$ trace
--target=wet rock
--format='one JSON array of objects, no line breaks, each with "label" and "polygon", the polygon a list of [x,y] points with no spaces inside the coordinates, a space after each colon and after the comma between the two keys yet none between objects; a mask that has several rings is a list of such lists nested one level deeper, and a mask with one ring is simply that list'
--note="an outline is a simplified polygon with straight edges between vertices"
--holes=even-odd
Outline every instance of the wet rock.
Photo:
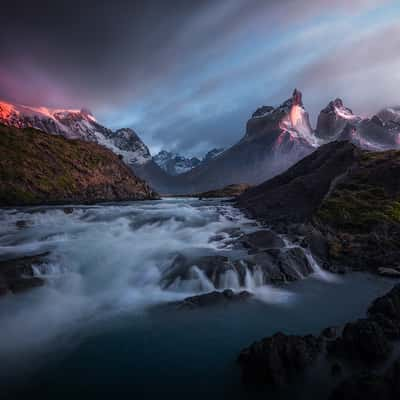
[{"label": "wet rock", "polygon": [[400,397],[400,358],[382,375],[378,375],[369,371],[357,374],[347,379],[341,383],[335,388],[330,397],[330,400],[398,400]]},{"label": "wet rock", "polygon": [[375,316],[381,314],[391,319],[400,320],[400,283],[399,285],[394,286],[390,292],[374,300],[368,310],[368,314],[371,316]]},{"label": "wet rock", "polygon": [[393,268],[389,268],[381,267],[383,268],[378,268],[378,274],[382,276],[397,278],[400,278],[400,270],[398,269]]},{"label": "wet rock", "polygon": [[215,287],[220,287],[222,275],[229,271],[235,271],[234,263],[230,261],[228,257],[216,255],[217,256],[206,256],[195,259],[189,259],[181,255],[178,255],[173,262],[171,266],[165,272],[161,282],[162,286],[166,288],[172,285],[176,280],[185,281],[191,280],[196,277],[195,270],[196,269],[200,271],[213,283]]},{"label": "wet rock", "polygon": [[17,228],[22,229],[27,227],[28,225],[28,221],[24,220],[20,220],[16,221],[16,224],[15,224]]},{"label": "wet rock", "polygon": [[75,210],[71,207],[65,207],[64,209],[63,207],[63,212],[68,215],[68,214],[72,214],[74,211]]},{"label": "wet rock", "polygon": [[254,263],[262,272],[263,280],[266,282],[276,283],[280,283],[285,282],[286,278],[284,274],[278,264],[276,259],[276,255],[274,255],[269,252],[262,252],[254,255],[251,259]]},{"label": "wet rock", "polygon": [[294,248],[276,249],[272,249],[261,252],[254,255],[251,260],[258,266],[260,267],[263,273],[265,281],[274,283],[295,281],[303,278],[314,272],[302,248],[298,247],[292,247]]},{"label": "wet rock", "polygon": [[243,234],[240,228],[227,228],[229,229],[225,229],[222,231],[220,231],[227,234],[231,237],[235,238],[239,237]]},{"label": "wet rock", "polygon": [[396,339],[400,337],[400,285],[396,285],[390,292],[374,300],[368,310],[369,317],[378,323],[384,331],[385,335],[391,339]]},{"label": "wet rock", "polygon": [[332,342],[328,343],[328,348],[329,352],[349,359],[353,361],[359,361],[367,363],[376,363],[384,360],[389,356],[392,349],[392,345],[386,336],[383,329],[376,321],[369,319],[360,319],[355,322],[349,323],[345,326],[341,337]]},{"label": "wet rock", "polygon": [[328,242],[324,235],[316,229],[312,229],[306,237],[306,241],[312,254],[320,261],[327,260],[329,256],[329,247]]},{"label": "wet rock", "polygon": [[28,278],[23,278],[15,280],[12,282],[10,282],[9,288],[12,293],[19,293],[33,288],[43,286],[45,281],[41,278],[37,277],[30,277]]},{"label": "wet rock", "polygon": [[332,393],[329,399],[332,400],[387,400],[391,399],[390,390],[385,386],[383,378],[370,372],[367,372],[348,379],[341,383]]},{"label": "wet rock", "polygon": [[37,255],[8,260],[0,262],[0,295],[4,295],[10,292],[14,293],[18,293],[44,284],[44,280],[34,276],[33,265],[41,265],[45,263],[45,258],[50,253],[43,253]]},{"label": "wet rock", "polygon": [[285,277],[287,281],[294,281],[305,277],[314,272],[303,250],[299,247],[294,247],[281,252],[278,257],[278,264]]},{"label": "wet rock", "polygon": [[250,347],[243,349],[239,355],[238,360],[242,373],[242,379],[245,384],[255,384],[260,385],[269,384],[275,386],[280,386],[290,382],[295,375],[302,371],[314,361],[322,349],[322,344],[321,340],[311,335],[303,336],[288,335],[281,333],[276,333],[275,335],[265,338],[258,342],[253,343]]},{"label": "wet rock", "polygon": [[193,309],[218,305],[225,304],[231,302],[241,301],[245,301],[251,298],[252,294],[246,291],[243,291],[236,293],[229,289],[227,289],[221,292],[215,291],[186,298],[182,302],[171,303],[180,309]]},{"label": "wet rock", "polygon": [[210,237],[209,242],[210,243],[214,242],[218,242],[222,241],[227,238],[226,237],[222,232],[221,234],[217,234]]},{"label": "wet rock", "polygon": [[242,242],[244,246],[250,249],[254,250],[261,251],[269,249],[279,249],[284,247],[285,245],[284,241],[275,233],[269,230],[260,230],[246,235],[242,238]]}]

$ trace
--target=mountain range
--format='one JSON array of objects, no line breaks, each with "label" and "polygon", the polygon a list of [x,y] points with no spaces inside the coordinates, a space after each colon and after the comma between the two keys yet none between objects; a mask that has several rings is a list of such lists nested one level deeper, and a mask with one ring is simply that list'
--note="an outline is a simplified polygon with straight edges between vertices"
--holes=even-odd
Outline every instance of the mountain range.
[{"label": "mountain range", "polygon": [[110,149],[132,168],[135,174],[144,179],[157,191],[164,194],[183,194],[203,192],[237,183],[258,184],[282,172],[323,144],[332,141],[349,140],[361,148],[371,150],[383,150],[400,147],[400,107],[385,108],[371,118],[364,118],[354,114],[350,108],[346,107],[341,99],[332,100],[319,114],[316,129],[312,128],[300,91],[295,89],[291,97],[278,106],[262,106],[255,111],[247,122],[243,138],[226,150],[214,149],[201,160],[197,158],[186,158],[177,154],[163,151],[153,157],[148,148],[133,129],[125,128],[114,131],[101,125],[89,110],[85,109],[78,110],[52,109],[41,107],[37,108],[0,102],[0,123],[19,128],[32,127],[51,134],[61,135],[69,139],[80,139],[100,144]]},{"label": "mountain range", "polygon": [[160,151],[158,154],[153,157],[153,159],[159,167],[169,174],[175,176],[189,171],[203,163],[207,162],[213,158],[214,158],[225,150],[221,148],[214,148],[206,153],[206,154],[202,159],[195,157],[188,158],[182,155],[164,150]]}]

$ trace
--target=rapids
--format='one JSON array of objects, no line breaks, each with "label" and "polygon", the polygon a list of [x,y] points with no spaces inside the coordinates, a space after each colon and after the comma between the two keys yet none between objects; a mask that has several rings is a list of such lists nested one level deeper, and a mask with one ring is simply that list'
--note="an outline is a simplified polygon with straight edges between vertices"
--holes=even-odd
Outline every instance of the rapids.
[{"label": "rapids", "polygon": [[[195,256],[224,255],[236,260],[246,256],[246,252],[233,244],[232,233],[239,228],[244,234],[260,228],[228,203],[219,200],[165,199],[160,201],[86,206],[75,206],[72,213],[65,213],[63,207],[36,207],[0,210],[0,260],[47,252],[51,252],[48,263],[35,269],[35,274],[46,278],[46,286],[18,295],[10,295],[0,298],[0,383],[20,382],[21,376],[35,377],[43,370],[42,379],[50,379],[54,371],[59,382],[82,379],[68,377],[81,361],[74,359],[79,353],[94,372],[99,367],[87,349],[81,347],[91,343],[106,349],[109,343],[125,343],[127,347],[126,361],[132,362],[139,356],[145,365],[134,373],[147,382],[152,374],[162,382],[164,368],[154,373],[153,352],[147,353],[146,340],[157,349],[159,356],[179,374],[189,374],[188,384],[200,373],[211,374],[219,390],[227,385],[225,378],[231,376],[234,354],[251,341],[281,329],[306,331],[319,329],[329,324],[342,323],[354,315],[362,315],[372,297],[390,287],[390,283],[384,279],[374,282],[364,278],[339,278],[321,270],[310,254],[306,254],[315,273],[301,281],[281,287],[266,286],[260,270],[246,271],[244,288],[240,286],[236,271],[228,271],[223,275],[219,289],[251,290],[261,302],[256,305],[232,305],[227,310],[209,309],[190,316],[152,312],[153,306],[182,299],[193,294],[215,290],[215,286],[196,265],[191,268],[191,279],[183,285],[177,282],[166,289],[160,284],[163,274],[177,255]],[[189,352],[192,358],[201,357],[200,366],[181,366]],[[106,360],[118,363],[125,353],[105,351]],[[352,296],[354,287],[361,288],[358,300],[347,306],[346,298]],[[52,364],[61,353],[66,359],[66,366],[53,369]],[[336,300],[338,307],[329,307],[337,293],[342,297]],[[220,356],[207,356],[206,345]],[[163,334],[170,341],[177,354],[172,354]],[[178,383],[173,379],[167,385],[172,392]],[[109,381],[118,380],[121,376],[110,373]],[[200,353],[190,353],[195,343]],[[107,344],[96,338],[99,332]],[[310,307],[314,309],[312,313],[303,313]],[[299,319],[299,311],[306,317]],[[132,393],[139,387],[133,386]]]}]

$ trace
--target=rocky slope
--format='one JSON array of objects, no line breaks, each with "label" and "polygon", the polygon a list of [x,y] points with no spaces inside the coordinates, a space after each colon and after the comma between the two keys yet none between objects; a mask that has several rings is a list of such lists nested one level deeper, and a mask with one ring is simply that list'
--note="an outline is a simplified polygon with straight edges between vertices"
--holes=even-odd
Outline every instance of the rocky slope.
[{"label": "rocky slope", "polygon": [[49,135],[32,128],[19,129],[0,125],[0,206],[51,203],[82,203],[106,201],[150,199],[158,197],[145,182],[135,176],[129,168],[122,162],[118,156],[106,148],[95,143],[85,142],[81,140],[68,140],[61,136]]},{"label": "rocky slope", "polygon": [[400,239],[400,152],[394,150],[379,153],[363,151],[349,142],[333,142],[323,146],[282,174],[256,187],[250,189],[238,198],[238,204],[250,214],[272,225],[278,230],[304,237],[303,245],[308,245],[325,267],[335,270],[341,266],[346,266],[356,269],[367,269],[374,272],[399,271]]},{"label": "rocky slope", "polygon": [[201,161],[164,153],[152,158],[148,148],[132,129],[121,129],[115,132],[99,124],[89,110],[58,110],[41,107],[36,108],[0,102],[0,122],[8,126],[36,128],[48,133],[61,135],[68,138],[81,139],[102,144],[120,156],[133,170],[135,174],[148,181],[150,185],[163,194],[182,194],[203,192],[242,182],[257,184],[280,173],[324,143],[335,140],[348,140],[364,149],[379,150],[399,148],[400,142],[400,112],[398,107],[393,107],[382,110],[371,118],[362,118],[356,115],[339,99],[332,101],[321,112],[318,118],[317,129],[313,131],[302,98],[302,94],[296,89],[288,100],[276,107],[264,106],[255,111],[247,123],[245,135],[240,141],[224,151],[217,149],[210,151]]},{"label": "rocky slope", "polygon": [[144,164],[152,159],[150,152],[148,148],[133,130],[128,128],[120,129],[114,132],[98,123],[90,111],[86,109],[77,110],[65,109],[53,109],[42,107],[37,108],[13,104],[4,102],[0,102],[0,123],[10,127],[23,128],[34,128],[50,134],[60,135],[69,139],[78,139],[101,144],[121,156],[126,163],[132,166],[140,165]]},{"label": "rocky slope", "polygon": [[399,109],[395,107],[382,110],[371,118],[362,118],[354,114],[351,109],[347,108],[341,99],[337,99],[330,102],[319,114],[316,129],[316,136],[325,141],[342,140],[349,140],[361,148],[378,151],[383,150],[400,148],[400,113]]},{"label": "rocky slope", "polygon": [[218,156],[225,150],[216,148],[207,152],[202,159],[195,157],[188,158],[176,153],[174,153],[163,150],[153,157],[154,162],[163,170],[170,175],[174,176],[185,173],[197,167],[203,163],[206,163]]},{"label": "rocky slope", "polygon": [[189,171],[197,166],[202,162],[197,157],[187,158],[178,154],[163,150],[153,157],[156,164],[166,172],[171,175],[175,176]]},{"label": "rocky slope", "polygon": [[[238,359],[242,372],[242,379],[245,384],[249,385],[281,387],[292,383],[312,368],[324,368],[324,364],[331,364],[331,379],[333,383],[339,381],[330,398],[335,399],[380,399],[384,400],[397,399],[400,394],[400,387],[398,383],[400,378],[400,358],[396,361],[382,373],[376,373],[378,366],[382,371],[382,364],[389,361],[396,341],[400,338],[400,285],[396,285],[390,292],[374,301],[370,306],[367,317],[348,323],[343,327],[329,327],[323,330],[319,336],[309,335],[304,336],[294,335],[289,335],[279,332],[274,335],[255,342],[240,352]],[[354,376],[344,372],[346,366]]]},{"label": "rocky slope", "polygon": [[[243,138],[237,143],[209,161],[201,164],[187,173],[179,175],[171,184],[169,190],[176,194],[195,193],[211,190],[240,182],[245,182],[251,184],[256,184],[283,171],[289,166],[314,150],[318,144],[318,140],[315,136],[311,128],[308,115],[303,106],[301,93],[296,89],[291,97],[277,108],[265,106],[255,112],[247,123],[246,132]],[[164,193],[164,187],[159,190]]]}]

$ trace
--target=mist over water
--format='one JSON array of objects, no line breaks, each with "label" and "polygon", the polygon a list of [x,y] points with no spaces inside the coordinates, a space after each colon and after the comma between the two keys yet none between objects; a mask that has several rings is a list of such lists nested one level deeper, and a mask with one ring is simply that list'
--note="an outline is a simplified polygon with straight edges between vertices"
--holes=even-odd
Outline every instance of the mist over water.
[{"label": "mist over water", "polygon": [[[35,273],[46,278],[46,286],[18,296],[9,295],[0,300],[0,354],[16,362],[16,354],[27,356],[54,342],[59,343],[60,338],[76,328],[121,312],[141,312],[151,305],[182,299],[190,295],[216,289],[198,268],[193,267],[193,282],[163,290],[160,285],[162,274],[178,254],[193,256],[220,254],[240,257],[240,252],[227,243],[230,238],[228,229],[240,227],[244,231],[255,230],[254,222],[248,220],[240,212],[229,205],[213,201],[204,202],[171,199],[155,202],[145,202],[120,205],[107,205],[76,207],[71,214],[66,214],[61,207],[40,207],[16,210],[3,210],[0,214],[0,259],[50,252],[48,264],[35,267]],[[236,278],[228,273],[225,278],[225,287],[240,288]],[[285,291],[271,288],[271,293],[280,293],[280,297],[270,295],[270,301],[287,301]],[[17,227],[17,221],[24,221],[27,226],[21,229]],[[224,239],[217,242],[211,239],[219,233]],[[249,279],[249,288],[254,288],[254,279]],[[265,291],[260,294],[265,297]]]},{"label": "mist over water", "polygon": [[[217,288],[195,264],[191,268],[191,279],[184,281],[177,280],[167,289],[160,283],[164,273],[178,255],[194,258],[206,255],[224,255],[239,261],[248,254],[234,245],[231,233],[239,228],[244,234],[260,228],[256,223],[246,218],[228,203],[214,200],[202,201],[191,199],[168,199],[160,201],[73,207],[73,212],[67,215],[61,207],[38,207],[18,209],[4,209],[0,211],[0,260],[48,252],[48,263],[35,267],[35,275],[46,277],[46,285],[19,295],[10,295],[0,298],[0,383],[44,368],[42,378],[52,380],[51,358],[63,353],[66,358],[64,367],[60,367],[53,389],[65,386],[71,389],[70,380],[83,384],[84,378],[72,372],[82,363],[97,372],[96,379],[103,379],[97,360],[98,356],[106,366],[125,362],[139,380],[131,387],[132,393],[150,390],[142,387],[153,375],[172,391],[180,385],[170,375],[175,368],[177,376],[184,373],[188,375],[187,385],[194,385],[201,374],[219,394],[231,378],[232,366],[228,367],[241,347],[257,339],[280,330],[297,333],[315,331],[329,324],[345,322],[354,315],[361,316],[370,300],[391,286],[387,281],[353,277],[339,278],[321,270],[310,254],[306,253],[315,273],[304,280],[281,287],[266,285],[260,270],[246,271],[244,287],[240,286],[238,276],[233,270],[224,273]],[[178,313],[172,309],[155,314],[152,306],[182,299],[191,295],[223,288],[252,291],[259,303],[231,305],[225,310],[210,308],[197,313]],[[119,372],[112,373],[107,369],[107,380],[123,386],[131,381]],[[106,352],[121,342],[130,350]],[[17,221],[24,221],[25,227],[17,227]],[[199,361],[188,368],[184,363],[191,364],[195,358]],[[162,357],[165,365],[161,368],[158,357]],[[354,290],[358,290],[358,298],[354,300]],[[140,358],[140,369],[134,362]],[[101,357],[96,353],[106,349]],[[286,240],[286,247],[294,246]]]}]

